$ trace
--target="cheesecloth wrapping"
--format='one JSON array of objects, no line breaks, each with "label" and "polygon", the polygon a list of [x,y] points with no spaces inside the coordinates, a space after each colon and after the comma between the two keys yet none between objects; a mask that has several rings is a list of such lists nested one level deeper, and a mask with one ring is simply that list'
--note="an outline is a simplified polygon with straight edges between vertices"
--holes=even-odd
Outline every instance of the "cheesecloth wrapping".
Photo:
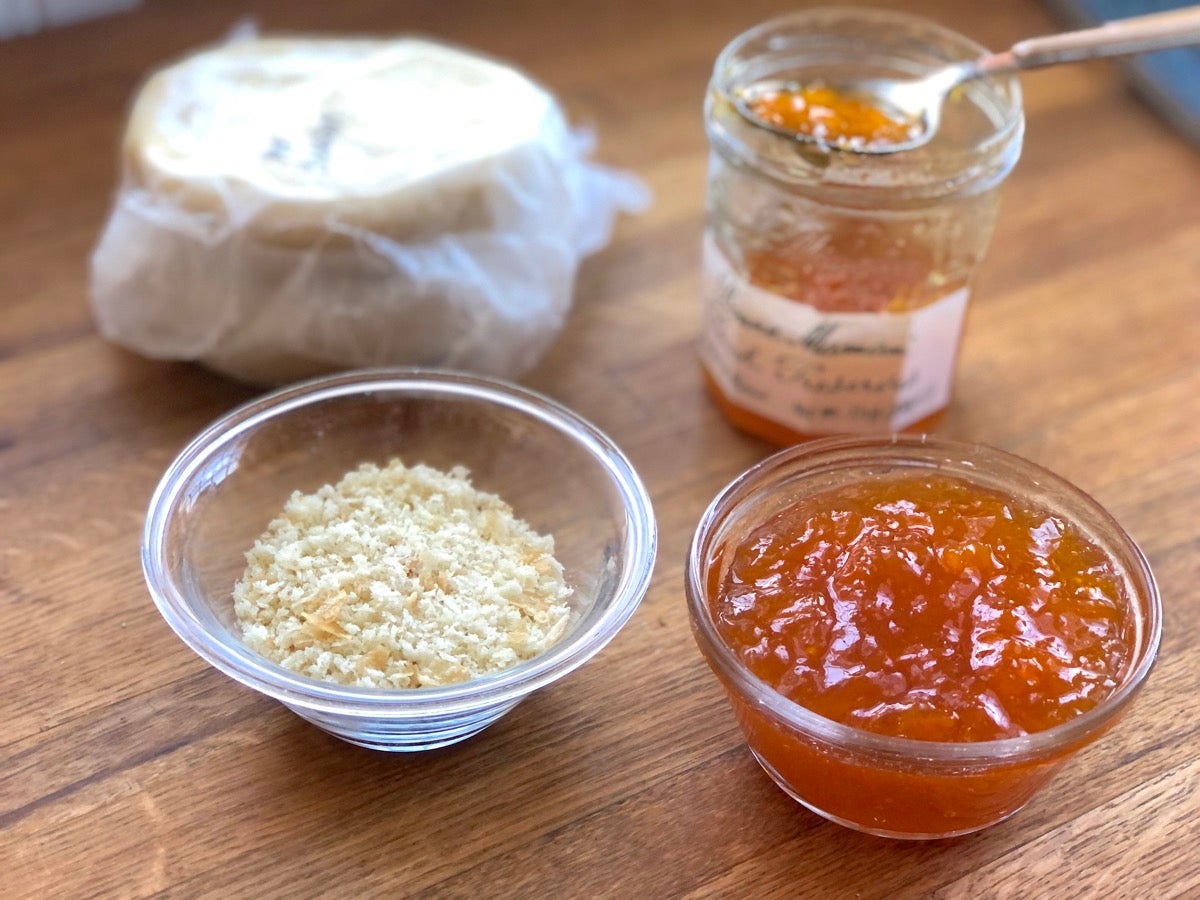
[{"label": "cheesecloth wrapping", "polygon": [[[558,335],[570,310],[575,273],[582,258],[607,245],[617,213],[645,208],[648,192],[634,177],[590,162],[590,136],[569,127],[555,99],[511,68],[423,41],[240,41],[191,58],[152,77],[138,96],[127,131],[121,185],[91,261],[91,307],[104,337],[149,357],[197,361],[239,379],[274,384],[335,369],[398,364],[462,369],[511,379],[531,369]],[[437,93],[426,84],[436,77],[453,82],[447,105],[450,110],[483,80],[501,93],[480,95],[479,119],[446,148],[438,146]],[[413,120],[394,89],[405,65],[419,72]],[[511,133],[496,134],[496,116],[512,124]]]}]

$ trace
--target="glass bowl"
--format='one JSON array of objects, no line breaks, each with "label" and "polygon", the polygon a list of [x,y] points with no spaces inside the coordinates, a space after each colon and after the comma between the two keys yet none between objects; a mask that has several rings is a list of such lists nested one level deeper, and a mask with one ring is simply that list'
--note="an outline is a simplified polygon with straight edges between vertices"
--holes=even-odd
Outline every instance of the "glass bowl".
[{"label": "glass bowl", "polygon": [[[351,743],[382,750],[417,751],[459,742],[487,727],[531,693],[579,667],[615,637],[645,595],[656,556],[656,527],[648,494],[628,460],[605,435],[566,408],[538,394],[498,381],[453,373],[394,369],[361,371],[315,380],[268,394],[225,415],[197,436],[168,468],[151,501],[142,544],[143,573],[160,612],[179,637],[207,662],[237,681],[275,699],[315,725]],[[465,465],[477,489],[500,495],[536,532],[554,535],[556,555],[574,592],[567,634],[543,654],[502,672],[449,686],[406,690],[349,687],[305,677],[270,662],[242,644],[231,593],[246,564],[244,555],[295,491],[312,492],[365,462],[383,465],[395,457],[445,470]]]},{"label": "glass bowl", "polygon": [[[771,778],[795,800],[828,819],[857,830],[892,838],[931,839],[967,834],[1003,820],[1020,809],[1069,757],[1098,738],[1115,723],[1141,688],[1155,660],[1161,636],[1161,604],[1153,576],[1139,549],[1113,518],[1091,498],[1057,476],[1025,460],[989,447],[924,437],[862,438],[840,437],[811,442],[778,453],[738,477],[716,497],[700,521],[689,552],[685,585],[694,636],[708,663],[725,688],[750,750]],[[1023,736],[976,742],[940,742],[910,739],[865,731],[828,719],[792,701],[753,675],[719,636],[710,602],[730,566],[733,548],[770,517],[813,492],[888,472],[936,470],[1023,498],[1072,522],[1118,566],[1133,608],[1132,651],[1113,691],[1095,707],[1057,726]]]}]

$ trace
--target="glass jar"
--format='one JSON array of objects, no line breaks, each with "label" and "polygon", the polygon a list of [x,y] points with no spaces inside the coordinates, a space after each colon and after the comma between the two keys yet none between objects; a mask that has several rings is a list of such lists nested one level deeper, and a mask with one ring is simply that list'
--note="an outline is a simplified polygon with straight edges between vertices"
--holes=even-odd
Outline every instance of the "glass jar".
[{"label": "glass jar", "polygon": [[[927,437],[897,436],[890,439],[846,436],[822,439],[783,450],[739,476],[715,498],[699,522],[688,554],[685,587],[693,633],[704,657],[724,687],[750,750],[770,777],[791,797],[816,813],[847,827],[886,837],[916,839],[949,837],[982,829],[1015,813],[1076,753],[1106,733],[1126,711],[1149,675],[1161,641],[1162,605],[1150,566],[1133,540],[1097,502],[1066,481],[1028,461],[989,447]],[[1051,510],[1103,552],[1124,582],[1131,622],[1129,656],[1110,693],[1089,710],[1045,730],[1001,739],[960,742],[921,740],[864,730],[825,717],[795,702],[756,676],[739,652],[727,644],[717,624],[714,600],[734,564],[736,548],[760,527],[796,501],[836,487],[895,474],[939,473],[1018,498],[1024,505]]]},{"label": "glass jar", "polygon": [[699,350],[706,381],[719,407],[737,427],[782,445],[824,434],[929,430],[949,401],[954,368],[972,283],[991,237],[998,210],[998,187],[1019,157],[1023,130],[1019,83],[1014,76],[980,78],[961,87],[948,100],[938,132],[924,147],[888,154],[861,154],[825,149],[763,128],[737,101],[763,83],[833,83],[859,77],[918,77],[946,63],[978,56],[986,49],[933,23],[908,15],[852,8],[810,10],[767,22],[737,37],[718,57],[704,111],[711,149],[704,256],[703,322]]}]

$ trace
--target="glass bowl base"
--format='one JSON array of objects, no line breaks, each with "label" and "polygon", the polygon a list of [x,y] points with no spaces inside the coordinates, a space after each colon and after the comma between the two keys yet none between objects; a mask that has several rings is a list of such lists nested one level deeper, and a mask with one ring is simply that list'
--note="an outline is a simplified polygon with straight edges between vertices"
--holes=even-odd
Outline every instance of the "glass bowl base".
[{"label": "glass bowl base", "polygon": [[326,715],[310,710],[287,706],[295,713],[310,723],[335,737],[354,745],[385,752],[417,752],[445,747],[469,739],[494,723],[517,705],[517,701],[502,706],[489,708],[481,714],[460,715],[440,720],[402,721]]},{"label": "glass bowl base", "polygon": [[1017,813],[1021,807],[1011,810],[995,820],[961,829],[926,833],[897,831],[865,825],[842,817],[820,808],[798,794],[778,772],[754,749],[750,748],[752,754],[760,766],[777,786],[792,799],[810,811],[834,823],[856,831],[884,838],[915,841],[953,838],[975,833],[1004,821]]}]

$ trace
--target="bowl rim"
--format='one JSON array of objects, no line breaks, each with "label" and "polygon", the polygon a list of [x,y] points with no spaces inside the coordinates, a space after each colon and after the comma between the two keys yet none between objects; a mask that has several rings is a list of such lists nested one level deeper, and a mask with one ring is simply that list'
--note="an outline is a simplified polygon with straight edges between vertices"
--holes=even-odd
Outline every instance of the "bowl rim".
[{"label": "bowl rim", "polygon": [[[1156,661],[1163,631],[1161,600],[1155,578],[1142,551],[1111,514],[1092,497],[1058,475],[1026,459],[991,446],[924,435],[894,435],[883,437],[834,436],[797,445],[773,454],[736,477],[719,492],[704,512],[690,542],[685,567],[685,589],[693,634],[705,658],[726,688],[791,728],[849,752],[867,752],[879,758],[955,766],[1022,762],[1058,755],[1095,737],[1124,709],[1144,683]],[[940,455],[942,461],[961,465],[953,474],[984,470],[980,463],[1010,467],[1031,479],[1030,483],[1064,493],[1107,527],[1127,558],[1120,560],[1134,586],[1144,593],[1146,608],[1131,666],[1116,689],[1093,708],[1052,728],[1015,737],[973,742],[935,742],[869,732],[829,719],[792,701],[749,672],[717,633],[705,589],[708,559],[722,518],[768,479],[807,464],[831,466],[899,463],[941,467],[933,460]],[[849,458],[839,464],[838,453]]]},{"label": "bowl rim", "polygon": [[[144,578],[159,612],[179,638],[210,665],[243,684],[287,704],[316,712],[394,720],[424,718],[512,703],[581,666],[604,647],[628,621],[648,590],[656,558],[657,527],[649,494],[629,460],[608,436],[572,410],[547,396],[500,379],[454,371],[409,367],[387,367],[352,371],[305,381],[266,393],[223,414],[196,435],[167,467],[150,500],[142,538],[141,559]],[[257,654],[230,633],[215,633],[195,614],[181,586],[170,576],[168,528],[180,504],[190,499],[188,488],[197,474],[241,436],[265,422],[302,407],[342,397],[376,392],[481,401],[506,407],[551,428],[580,445],[604,469],[622,498],[625,516],[625,552],[611,603],[588,627],[567,635],[543,654],[497,673],[448,686],[404,689],[352,687],[310,678],[278,665]]]}]

